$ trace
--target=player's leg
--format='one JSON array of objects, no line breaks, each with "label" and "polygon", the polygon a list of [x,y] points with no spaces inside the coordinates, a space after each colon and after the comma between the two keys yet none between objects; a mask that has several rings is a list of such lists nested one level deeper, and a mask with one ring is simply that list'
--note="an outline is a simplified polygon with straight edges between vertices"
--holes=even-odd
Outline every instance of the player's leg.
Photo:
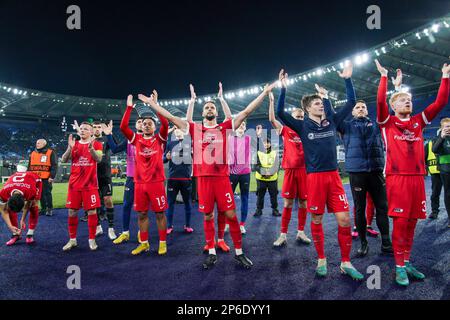
[{"label": "player's leg", "polygon": [[[19,228],[18,215],[16,212],[10,211],[8,208],[8,215],[12,226],[16,228]],[[19,234],[12,234],[12,235],[9,241],[7,242],[6,243],[7,246],[11,246],[21,239],[21,235]]]},{"label": "player's leg", "polygon": [[167,241],[166,243],[167,235],[167,220],[165,215],[165,211],[168,207],[167,202],[167,197],[165,188],[164,181],[160,182],[156,182],[151,184],[146,184],[146,192],[150,199],[151,206],[151,210],[156,213],[156,218],[157,226],[159,237],[159,249],[158,251],[159,255],[165,255],[167,252]]},{"label": "player's leg", "polygon": [[40,215],[46,215],[48,206],[47,203],[48,203],[47,198],[47,191],[49,183],[48,184],[48,179],[43,179],[42,182],[42,192],[40,202],[41,208]]},{"label": "player's leg", "polygon": [[130,226],[131,212],[134,201],[134,179],[131,177],[127,177],[125,185],[123,201],[122,216],[122,233],[117,239],[112,242],[115,244],[120,244],[129,241],[130,237],[130,233],[129,230]]},{"label": "player's leg", "polygon": [[112,179],[111,180],[110,178],[105,180],[102,193],[103,197],[104,204],[106,209],[106,215],[108,222],[108,236],[110,240],[114,241],[117,237],[114,228],[114,218],[115,214],[114,213],[113,192]]},{"label": "player's leg", "polygon": [[318,257],[318,264],[316,270],[316,274],[319,276],[327,276],[327,261],[324,248],[324,235],[322,222],[323,218],[323,213],[319,214],[312,214],[311,219],[311,231],[313,240]]},{"label": "player's leg", "polygon": [[138,215],[139,241],[140,245],[136,249],[132,251],[132,255],[138,255],[144,252],[148,252],[150,250],[150,246],[148,241],[149,237],[149,224],[148,211],[150,207],[150,196],[147,191],[145,184],[135,184],[134,203],[134,208]]},{"label": "player's leg", "polygon": [[242,234],[246,234],[245,224],[247,219],[248,213],[249,191],[250,193],[250,181],[251,175],[249,174],[239,175],[239,183],[241,195],[241,217],[240,226],[241,232]]},{"label": "player's leg", "polygon": [[279,213],[278,206],[278,180],[274,181],[269,181],[268,184],[268,189],[270,197],[271,204],[272,210],[272,215],[277,217],[282,215]]},{"label": "player's leg", "polygon": [[167,237],[167,220],[164,211],[160,212],[156,212],[156,220],[159,236],[160,241],[158,253],[160,255],[165,255],[167,252],[167,241],[166,243]]},{"label": "player's leg", "polygon": [[226,216],[224,211],[218,211],[217,221],[217,225],[218,231],[217,230],[218,235],[218,239],[217,246],[224,252],[229,252],[230,250],[229,246],[226,244],[224,239],[225,231],[226,226],[229,226]]},{"label": "player's leg", "polygon": [[[208,269],[212,267],[216,264],[217,260],[217,254],[215,248],[215,231],[214,216],[214,212],[212,211],[204,215],[204,232],[208,250],[208,256],[203,264],[203,269]],[[201,192],[199,192],[199,203],[201,202],[202,196]]]},{"label": "player's leg", "polygon": [[376,222],[381,235],[382,242],[381,249],[382,253],[393,254],[392,244],[390,238],[390,233],[388,213],[388,208],[386,192],[386,184],[384,176],[382,172],[372,174],[369,180],[368,191],[370,195],[376,209]]},{"label": "player's leg", "polygon": [[78,217],[78,211],[82,206],[83,201],[82,192],[71,189],[69,184],[66,206],[68,210],[68,224],[69,242],[63,247],[63,251],[68,251],[73,248],[77,247],[77,231],[79,222]]},{"label": "player's leg", "polygon": [[46,215],[49,216],[53,216],[53,198],[52,193],[53,187],[53,183],[49,183],[47,191],[47,211]]},{"label": "player's leg", "polygon": [[407,274],[417,280],[421,280],[425,279],[425,275],[414,267],[410,261],[410,259],[413,243],[415,230],[417,223],[417,219],[409,219],[408,222],[406,233],[405,253],[404,260]]},{"label": "player's leg", "polygon": [[296,178],[297,186],[298,208],[298,218],[297,235],[296,240],[306,244],[310,244],[311,240],[307,236],[304,231],[306,223],[307,217],[307,185],[306,181],[307,177],[306,170],[304,169],[299,169],[297,173],[297,180]]},{"label": "player's leg", "polygon": [[39,209],[37,201],[32,201],[29,211],[30,211],[29,222],[29,228],[27,233],[26,242],[28,244],[33,244],[35,243],[34,238],[34,234],[38,223],[39,215]]},{"label": "player's leg", "polygon": [[438,174],[431,174],[432,193],[430,198],[432,211],[430,215],[429,216],[430,219],[435,219],[438,217],[439,211],[440,196],[442,188],[442,183],[441,176],[438,172]]},{"label": "player's leg", "polygon": [[177,181],[173,180],[168,180],[167,185],[168,206],[167,217],[167,234],[171,234],[173,230],[173,217],[175,206],[177,194],[178,194]]},{"label": "player's leg", "polygon": [[[283,199],[284,203],[284,208],[283,208],[280,234],[276,241],[273,244],[274,247],[279,247],[283,246],[287,244],[287,238],[288,226],[290,222],[294,203],[294,199],[286,198]],[[285,194],[283,191],[283,195]]]},{"label": "player's leg", "polygon": [[408,219],[401,217],[394,217],[393,222],[392,243],[394,252],[394,256],[396,267],[396,282],[400,285],[405,286],[409,285],[409,281],[407,276],[405,264],[405,259],[406,237],[408,229]]},{"label": "player's leg", "polygon": [[367,184],[367,173],[350,173],[350,182],[353,199],[354,203],[355,213],[355,220],[358,234],[360,238],[361,246],[356,253],[360,257],[366,256],[368,252],[369,248],[366,233],[367,224],[365,212],[366,208]]},{"label": "player's leg", "polygon": [[369,236],[376,237],[378,236],[379,232],[378,232],[372,228],[373,219],[375,215],[375,208],[373,200],[369,193],[367,193],[366,202],[366,211],[367,229],[367,233]]},{"label": "player's leg", "polygon": [[192,181],[190,180],[186,181],[180,181],[181,185],[180,190],[184,204],[185,212],[185,220],[184,231],[188,233],[192,233],[194,231],[191,227],[191,221],[192,207],[191,205]]}]

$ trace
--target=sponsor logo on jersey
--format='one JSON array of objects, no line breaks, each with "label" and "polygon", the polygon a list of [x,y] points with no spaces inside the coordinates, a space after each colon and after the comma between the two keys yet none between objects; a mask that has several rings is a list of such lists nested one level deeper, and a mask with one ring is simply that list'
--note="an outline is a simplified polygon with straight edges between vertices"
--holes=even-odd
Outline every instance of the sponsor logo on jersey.
[{"label": "sponsor logo on jersey", "polygon": [[89,159],[85,157],[81,156],[80,156],[77,162],[73,163],[72,162],[72,166],[80,167],[84,167],[93,166],[93,162],[92,164]]},{"label": "sponsor logo on jersey", "polygon": [[146,157],[150,157],[155,154],[157,153],[157,151],[152,149],[153,148],[144,147],[139,153],[139,155]]},{"label": "sponsor logo on jersey", "polygon": [[399,208],[395,208],[394,211],[396,213],[402,213],[405,211],[403,209]]},{"label": "sponsor logo on jersey", "polygon": [[328,132],[316,133],[310,133],[308,134],[308,138],[309,140],[322,139],[332,137],[336,134],[335,133],[334,131],[326,131]]},{"label": "sponsor logo on jersey", "polygon": [[416,137],[416,133],[414,132],[408,131],[410,130],[405,129],[402,134],[401,136],[397,135],[394,135],[394,139],[397,140],[403,141],[416,142],[421,140],[421,138],[420,137]]}]

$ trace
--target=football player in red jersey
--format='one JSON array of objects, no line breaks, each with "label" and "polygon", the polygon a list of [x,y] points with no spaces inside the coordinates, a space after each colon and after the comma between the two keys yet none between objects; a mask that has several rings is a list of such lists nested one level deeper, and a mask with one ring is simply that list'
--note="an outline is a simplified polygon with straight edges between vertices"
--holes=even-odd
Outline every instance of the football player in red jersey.
[{"label": "football player in red jersey", "polygon": [[[426,276],[411,265],[410,257],[417,220],[426,218],[426,199],[424,181],[425,170],[423,128],[432,121],[448,102],[449,96],[449,83],[450,65],[445,64],[442,69],[442,78],[436,101],[430,105],[422,113],[411,116],[413,106],[411,94],[403,92],[394,93],[389,101],[395,115],[390,115],[387,102],[388,72],[376,59],[377,68],[381,75],[377,101],[377,120],[381,128],[386,150],[386,165],[385,169],[389,216],[393,218],[393,228],[392,239],[396,268],[396,282],[400,285],[405,286],[409,284],[408,276],[414,279],[423,280]],[[401,75],[401,70],[397,70],[397,76]]]},{"label": "football player in red jersey", "polygon": [[[307,176],[302,142],[297,133],[287,126],[283,126],[280,122],[276,120],[274,106],[274,97],[272,92],[268,95],[270,100],[269,107],[269,121],[276,130],[278,134],[282,136],[284,144],[282,166],[285,171],[282,190],[282,196],[284,199],[284,207],[282,215],[282,219],[281,230],[279,238],[272,244],[277,247],[287,244],[287,238],[288,226],[291,219],[292,212],[295,199],[298,199],[298,214],[297,241],[307,244],[311,244],[311,240],[306,236],[304,230],[307,218],[307,199],[306,180]],[[301,108],[297,108],[292,113],[293,118],[300,120],[304,120],[304,112]]]},{"label": "football player in red jersey", "polygon": [[[209,250],[209,254],[203,265],[204,269],[208,269],[216,264],[217,260],[215,245],[214,206],[217,202],[218,212],[224,212],[230,227],[230,232],[236,252],[235,258],[239,264],[246,268],[251,268],[253,264],[244,254],[242,248],[242,237],[239,224],[235,210],[234,196],[229,178],[229,172],[227,142],[228,137],[234,129],[238,127],[262,102],[275,85],[275,83],[264,88],[263,92],[232,120],[230,110],[226,111],[224,123],[217,124],[218,111],[213,101],[207,101],[203,107],[203,123],[196,123],[189,121],[185,121],[173,115],[158,104],[154,99],[139,94],[139,100],[149,104],[154,111],[159,113],[183,131],[189,131],[192,137],[194,156],[194,174],[198,179],[199,211],[205,214],[204,223],[205,236]],[[191,118],[195,101],[190,102],[187,119]]]},{"label": "football player in red jersey", "polygon": [[[132,110],[134,109],[133,96],[129,95],[127,101],[127,108],[121,123],[120,128],[125,136],[136,148],[136,169],[134,178],[135,186],[135,197],[134,210],[138,212],[139,218],[138,222],[140,231],[139,235],[140,244],[136,249],[132,251],[132,255],[138,255],[151,249],[148,241],[149,235],[149,225],[148,210],[151,209],[156,215],[156,219],[160,241],[158,251],[159,255],[165,255],[167,252],[167,220],[164,212],[168,207],[167,198],[165,188],[165,178],[163,160],[163,156],[168,136],[168,128],[169,124],[167,120],[158,114],[159,119],[161,123],[159,134],[156,134],[156,121],[150,117],[143,117],[142,127],[143,133],[142,135],[135,134],[129,127],[129,122]],[[157,93],[155,90],[152,99],[157,100]]]},{"label": "football player in red jersey", "polygon": [[68,143],[68,148],[62,157],[62,162],[66,162],[71,159],[72,163],[68,189],[68,193],[66,207],[69,211],[68,220],[68,227],[70,239],[68,243],[63,247],[63,251],[68,251],[77,246],[78,211],[83,205],[83,209],[88,212],[89,246],[92,251],[96,251],[98,247],[95,240],[96,229],[98,220],[96,211],[100,204],[100,200],[98,191],[97,170],[97,163],[101,162],[103,146],[93,138],[93,128],[91,124],[87,122],[83,122],[79,128],[80,141],[75,141],[72,135],[69,136]]},{"label": "football player in red jersey", "polygon": [[[13,234],[11,238],[6,244],[9,246],[14,245],[17,241],[21,239],[21,233],[24,228],[25,230],[25,221],[28,211],[30,211],[29,225],[29,229],[27,234],[26,243],[31,244],[35,243],[34,238],[34,234],[38,221],[39,212],[38,201],[40,200],[42,188],[42,182],[38,175],[31,172],[26,172],[26,167],[25,170],[21,170],[10,177],[3,187],[0,191],[0,213],[8,228]],[[23,211],[23,214],[19,225],[18,218],[18,212]]]}]

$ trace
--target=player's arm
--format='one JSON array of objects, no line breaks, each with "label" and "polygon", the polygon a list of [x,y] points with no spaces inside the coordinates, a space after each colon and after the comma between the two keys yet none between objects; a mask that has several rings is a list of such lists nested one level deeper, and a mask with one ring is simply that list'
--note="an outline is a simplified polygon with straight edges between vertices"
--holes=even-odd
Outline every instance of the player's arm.
[{"label": "player's arm", "polygon": [[381,75],[381,78],[378,90],[377,97],[377,122],[380,124],[385,124],[388,120],[390,116],[389,112],[389,108],[387,102],[388,70],[381,66],[378,60],[375,61],[377,68]]},{"label": "player's arm", "polygon": [[338,111],[333,115],[331,115],[337,125],[341,124],[350,114],[356,103],[356,96],[352,80],[353,66],[351,62],[342,72],[338,71],[339,76],[345,80],[346,91],[347,101],[345,105]]},{"label": "player's arm", "polygon": [[197,99],[194,87],[191,83],[190,86],[190,88],[191,98],[189,102],[186,116],[187,122],[192,122],[193,120],[193,115],[196,99]]},{"label": "player's arm", "polygon": [[218,98],[220,102],[225,116],[225,120],[232,119],[232,115],[231,110],[228,104],[224,98],[223,95],[223,89],[222,84],[223,83],[219,82],[219,87]]},{"label": "player's arm", "polygon": [[127,99],[127,107],[123,117],[120,125],[120,129],[126,138],[126,139],[132,143],[134,142],[135,137],[135,133],[130,129],[129,124],[130,119],[132,110],[136,107],[133,103],[133,96],[129,95]]},{"label": "player's arm", "polygon": [[271,123],[273,128],[277,130],[278,135],[280,135],[283,127],[281,123],[276,119],[275,114],[274,101],[274,97],[273,92],[270,92],[269,95],[269,120]]},{"label": "player's arm", "polygon": [[242,111],[237,115],[233,121],[234,121],[234,128],[239,128],[243,121],[261,105],[265,98],[272,90],[275,87],[276,83],[273,83],[273,84],[265,86],[263,92],[254,100]]},{"label": "player's arm", "polygon": [[13,234],[20,234],[21,230],[13,226],[9,217],[9,214],[6,209],[6,203],[3,203],[1,199],[0,200],[0,213],[8,228]]},{"label": "player's arm", "polygon": [[[140,94],[139,99],[143,102],[149,104],[150,106],[155,112],[174,124],[176,126],[181,130],[185,132],[186,132],[189,126],[188,122],[178,117],[173,115],[168,111],[162,107],[155,101],[153,97],[147,97],[144,95]],[[157,94],[156,90],[155,92],[154,90],[153,95]]]},{"label": "player's arm", "polygon": [[72,150],[75,144],[75,141],[72,134],[70,134],[68,140],[68,147],[64,154],[63,153],[62,159],[62,163],[67,163],[71,158],[71,156]]},{"label": "player's arm", "polygon": [[288,74],[282,69],[279,74],[279,79],[281,82],[282,87],[277,106],[277,116],[282,122],[293,130],[299,135],[302,130],[302,125],[303,121],[293,118],[290,114],[285,111],[285,100],[287,84],[287,80]]},{"label": "player's arm", "polygon": [[449,93],[450,86],[449,88],[450,65],[444,64],[442,71],[442,78],[439,90],[435,102],[426,108],[423,113],[427,121],[425,122],[429,123],[436,117],[438,113],[442,111],[442,110],[447,104],[449,100]]},{"label": "player's arm", "polygon": [[444,153],[444,143],[446,139],[446,138],[450,137],[450,132],[446,130],[442,129],[439,136],[433,143],[432,148],[433,153],[439,155]]},{"label": "player's arm", "polygon": [[103,123],[102,126],[102,130],[105,135],[107,139],[107,143],[113,155],[114,154],[115,154],[126,151],[128,142],[126,140],[119,144],[117,144],[112,134],[113,128],[113,121],[111,120],[108,125]]},{"label": "player's arm", "polygon": [[171,160],[171,156],[172,142],[171,142],[169,143],[168,143],[165,149],[163,159],[163,163],[167,163]]}]

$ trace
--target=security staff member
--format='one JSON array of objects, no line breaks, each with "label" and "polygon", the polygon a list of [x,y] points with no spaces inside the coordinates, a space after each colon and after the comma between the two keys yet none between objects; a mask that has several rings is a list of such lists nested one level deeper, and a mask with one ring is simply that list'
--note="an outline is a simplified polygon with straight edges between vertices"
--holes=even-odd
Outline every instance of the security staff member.
[{"label": "security staff member", "polygon": [[[443,185],[442,186],[442,182],[439,168],[438,167],[438,161],[436,155],[432,150],[433,146],[438,138],[437,136],[436,138],[428,141],[425,145],[425,161],[427,170],[431,177],[432,189],[432,193],[430,198],[431,202],[431,207],[432,211],[430,215],[429,214],[429,219],[435,219],[438,217],[439,211],[440,197]],[[440,130],[438,130],[438,135],[440,134]]]},{"label": "security staff member", "polygon": [[29,161],[28,170],[38,175],[42,181],[42,194],[40,202],[41,204],[41,210],[38,214],[43,215],[52,216],[53,214],[52,184],[56,176],[58,166],[56,153],[48,147],[46,139],[39,139],[36,143],[36,149],[30,154]]},{"label": "security staff member", "polygon": [[[267,137],[262,139],[261,140],[262,126],[258,125],[257,128],[257,135],[258,139],[257,144],[257,163],[255,167],[256,171],[255,175],[257,184],[257,207],[254,216],[257,217],[262,215],[262,211],[264,207],[264,198],[267,189],[269,191],[273,216],[281,216],[278,210],[278,172],[280,165],[279,156],[278,152],[272,149],[271,142]],[[261,141],[262,140],[264,147],[260,149]]]}]

